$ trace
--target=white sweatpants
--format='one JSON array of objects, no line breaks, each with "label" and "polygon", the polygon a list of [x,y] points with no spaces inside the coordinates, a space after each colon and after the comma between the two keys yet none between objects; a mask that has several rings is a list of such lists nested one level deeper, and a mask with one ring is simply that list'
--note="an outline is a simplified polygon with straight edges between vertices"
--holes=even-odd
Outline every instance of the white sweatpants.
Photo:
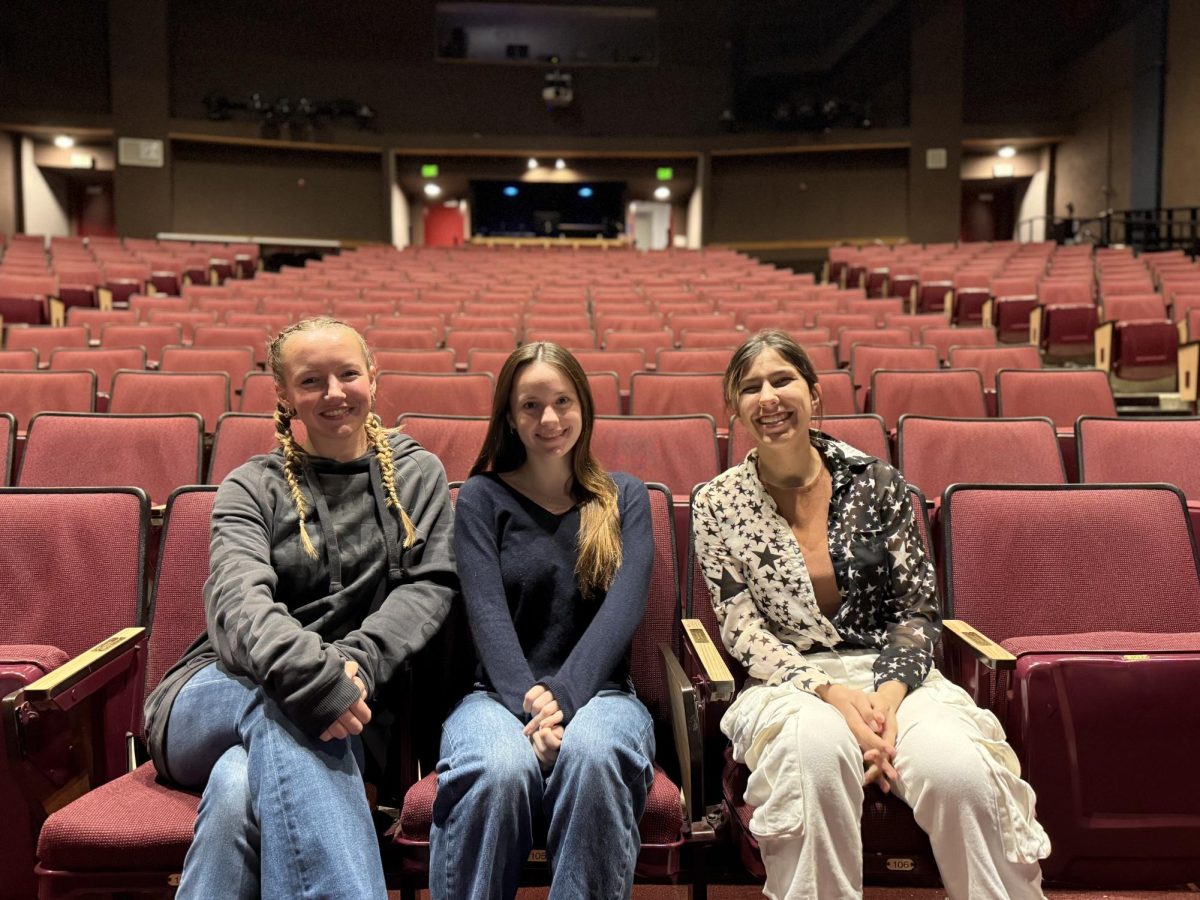
[{"label": "white sweatpants", "polygon": [[[917,822],[928,834],[946,891],[953,900],[1019,900],[1043,897],[1038,860],[1050,855],[1049,839],[1034,817],[1034,792],[1019,776],[1019,765],[994,715],[978,708],[964,691],[933,669],[921,687],[908,695],[897,710],[896,794],[912,808]],[[759,843],[768,878],[763,893],[772,900],[837,899],[862,897],[861,823],[864,765],[861,752],[840,712],[813,695],[788,685],[746,687],[722,719],[721,728],[732,741],[735,758],[751,769],[744,800],[756,808],[749,825]],[[872,691],[875,651],[805,654],[839,682],[857,690]]]}]

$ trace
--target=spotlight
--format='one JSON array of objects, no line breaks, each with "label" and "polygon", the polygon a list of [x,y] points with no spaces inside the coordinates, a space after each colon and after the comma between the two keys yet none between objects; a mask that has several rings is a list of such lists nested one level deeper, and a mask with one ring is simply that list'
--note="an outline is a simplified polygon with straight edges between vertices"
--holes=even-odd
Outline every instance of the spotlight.
[{"label": "spotlight", "polygon": [[1000,147],[996,154],[1001,158],[1008,159],[1013,158],[1016,154],[1016,148],[1010,145]]},{"label": "spotlight", "polygon": [[537,158],[530,157],[527,161],[527,169],[533,170],[537,168],[539,164]]},{"label": "spotlight", "polygon": [[424,193],[431,198],[437,198],[442,194],[442,190],[438,184],[431,182],[424,185]]},{"label": "spotlight", "polygon": [[515,197],[520,193],[517,187],[510,185],[505,187],[504,187],[502,192],[505,196],[510,197]]},{"label": "spotlight", "polygon": [[579,188],[578,195],[582,198],[587,199],[592,197],[594,193],[593,189],[591,187],[586,186]]},{"label": "spotlight", "polygon": [[555,162],[554,166],[556,170],[565,170],[566,166],[565,160],[561,158],[557,158]]},{"label": "spotlight", "polygon": [[72,137],[65,135],[58,135],[52,141],[57,148],[66,150],[75,147],[75,141]]},{"label": "spotlight", "polygon": [[668,200],[671,196],[671,192],[669,188],[664,185],[656,188],[653,195],[658,200]]}]

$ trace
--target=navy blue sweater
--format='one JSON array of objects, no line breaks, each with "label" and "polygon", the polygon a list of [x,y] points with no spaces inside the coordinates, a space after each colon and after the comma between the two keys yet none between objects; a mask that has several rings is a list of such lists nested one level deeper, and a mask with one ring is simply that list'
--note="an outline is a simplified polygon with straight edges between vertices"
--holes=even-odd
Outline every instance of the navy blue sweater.
[{"label": "navy blue sweater", "polygon": [[575,574],[580,516],[578,507],[556,516],[512,488],[491,472],[471,477],[460,489],[456,506],[454,546],[468,618],[481,663],[480,680],[518,718],[527,719],[522,707],[524,695],[537,682],[551,690],[568,723],[578,709],[603,689],[629,689],[630,641],[644,613],[654,553],[648,494],[642,481],[623,473],[612,473],[619,493],[623,562],[607,592],[587,599],[582,595]]}]

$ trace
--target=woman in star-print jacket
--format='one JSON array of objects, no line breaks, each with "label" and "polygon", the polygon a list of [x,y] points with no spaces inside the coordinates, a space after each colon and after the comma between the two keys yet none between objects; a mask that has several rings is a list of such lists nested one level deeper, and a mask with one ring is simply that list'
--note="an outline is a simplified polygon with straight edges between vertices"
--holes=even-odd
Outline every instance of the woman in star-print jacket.
[{"label": "woman in star-print jacket", "polygon": [[1041,898],[1039,860],[1049,854],[1049,841],[1034,816],[1034,799],[997,720],[933,668],[932,659],[940,628],[933,567],[922,546],[906,484],[894,467],[819,432],[820,384],[804,350],[785,333],[771,330],[752,337],[734,353],[724,378],[726,402],[756,442],[746,459],[701,489],[692,508],[696,549],[726,648],[745,669],[748,680],[721,722],[737,760],[752,769],[745,794],[767,873],[765,895],[778,898],[838,898],[862,895],[861,816],[865,785],[874,782],[907,802],[930,838],[947,893],[953,898]]}]

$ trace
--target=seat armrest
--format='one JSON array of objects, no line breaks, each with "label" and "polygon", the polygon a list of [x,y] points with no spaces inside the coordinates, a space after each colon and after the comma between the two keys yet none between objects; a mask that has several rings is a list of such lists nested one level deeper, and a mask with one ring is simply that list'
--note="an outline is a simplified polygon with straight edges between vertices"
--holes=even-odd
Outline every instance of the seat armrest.
[{"label": "seat armrest", "polygon": [[704,682],[707,695],[705,699],[727,701],[732,698],[735,686],[733,677],[719,650],[711,639],[707,630],[699,619],[682,619],[681,623],[684,640],[683,645],[684,653],[695,662]]},{"label": "seat armrest", "polygon": [[950,638],[954,645],[967,648],[979,663],[994,670],[1014,669],[1017,661],[1015,656],[971,626],[965,620],[947,619],[943,621],[945,635]]},{"label": "seat armrest", "polygon": [[[20,693],[25,701],[35,704],[53,703],[58,709],[67,710],[85,698],[86,694],[120,673],[118,669],[110,667],[111,663],[145,643],[146,628],[142,627],[130,627],[121,630],[28,685]],[[89,680],[94,676],[102,676],[93,682]]]},{"label": "seat armrest", "polygon": [[4,748],[11,770],[27,800],[35,822],[81,794],[128,771],[127,735],[140,719],[146,643],[146,628],[125,628],[28,685],[5,696],[0,704]]}]

